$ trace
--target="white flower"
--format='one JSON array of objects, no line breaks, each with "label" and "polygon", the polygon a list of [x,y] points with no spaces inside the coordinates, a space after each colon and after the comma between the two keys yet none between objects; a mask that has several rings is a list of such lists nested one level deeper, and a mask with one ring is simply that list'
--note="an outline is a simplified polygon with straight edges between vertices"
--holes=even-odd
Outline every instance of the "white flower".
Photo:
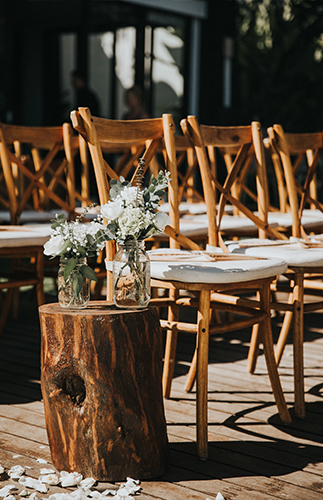
[{"label": "white flower", "polygon": [[168,215],[168,214],[161,212],[157,212],[154,219],[154,223],[157,228],[161,231],[163,231],[165,227],[171,223],[170,219]]},{"label": "white flower", "polygon": [[50,256],[56,256],[60,254],[63,249],[65,245],[64,237],[60,235],[53,235],[44,245],[44,254]]},{"label": "white flower", "polygon": [[113,220],[117,218],[122,214],[123,210],[122,200],[120,199],[115,200],[117,201],[111,202],[110,201],[106,204],[101,206],[101,213],[103,217],[104,218],[108,220]]},{"label": "white flower", "polygon": [[123,212],[118,221],[120,232],[123,240],[127,236],[133,236],[138,238],[142,230],[144,230],[150,225],[152,221],[151,214],[143,212],[140,208],[136,208],[128,207]]},{"label": "white flower", "polygon": [[135,206],[136,205],[136,201],[142,198],[142,196],[141,192],[137,187],[131,186],[126,186],[122,191],[119,196],[120,196],[121,200],[126,202],[127,205]]}]

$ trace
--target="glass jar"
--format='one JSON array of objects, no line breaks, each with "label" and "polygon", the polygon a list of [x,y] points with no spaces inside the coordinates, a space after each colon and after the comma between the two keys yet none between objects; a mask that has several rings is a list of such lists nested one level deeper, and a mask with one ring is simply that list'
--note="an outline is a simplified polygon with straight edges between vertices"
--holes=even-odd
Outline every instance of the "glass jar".
[{"label": "glass jar", "polygon": [[80,258],[65,282],[64,275],[65,268],[69,259],[65,258],[61,258],[60,261],[58,273],[58,297],[59,305],[64,308],[78,309],[82,309],[86,308],[90,300],[90,279],[83,276],[80,271],[80,267],[87,264],[87,258]]},{"label": "glass jar", "polygon": [[115,305],[120,308],[127,308],[134,309],[147,307],[150,300],[151,293],[150,278],[150,261],[144,246],[144,241],[131,240],[124,245],[118,245],[118,250],[113,259],[113,297]]}]

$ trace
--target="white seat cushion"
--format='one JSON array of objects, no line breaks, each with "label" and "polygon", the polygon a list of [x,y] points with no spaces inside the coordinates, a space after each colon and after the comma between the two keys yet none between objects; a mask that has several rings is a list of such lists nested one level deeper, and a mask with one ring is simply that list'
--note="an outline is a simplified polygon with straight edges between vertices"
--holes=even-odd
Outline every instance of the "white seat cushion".
[{"label": "white seat cushion", "polygon": [[51,232],[51,224],[35,224],[37,225],[13,226],[0,226],[0,249],[9,248],[16,248],[28,246],[42,246],[50,238]]},{"label": "white seat cushion", "polygon": [[[28,210],[24,211],[19,218],[19,224],[36,223],[34,224],[40,223],[44,223],[49,222],[53,219],[55,219],[58,213],[63,213],[67,218],[68,214],[64,211],[58,208],[59,209],[49,211],[45,211],[41,212],[42,211]],[[9,211],[0,211],[0,223],[10,224],[10,215]]]},{"label": "white seat cushion", "polygon": [[[278,240],[274,241],[263,239],[265,240],[255,239],[247,239],[236,242],[226,242],[227,247],[231,253],[236,253],[251,256],[259,256],[268,258],[277,257],[284,259],[287,262],[288,266],[295,267],[314,267],[312,268],[323,266],[323,248],[304,248],[301,242],[285,242]],[[210,251],[209,246],[208,249]]]},{"label": "white seat cushion", "polygon": [[287,265],[285,261],[279,258],[267,259],[227,260],[223,258],[225,254],[221,254],[221,259],[217,260],[217,256],[214,253],[213,256],[203,252],[195,252],[167,249],[154,250],[148,253],[151,260],[151,277],[159,280],[176,281],[191,283],[212,284],[239,283],[269,277],[274,277],[286,271]]},{"label": "white seat cushion", "polygon": [[[309,231],[312,229],[320,227],[323,229],[323,215],[320,211],[316,210],[307,210],[303,212],[302,220],[302,224],[305,230]],[[280,226],[286,228],[291,228],[293,222],[291,213],[273,212],[268,212],[268,223],[272,226]]]}]

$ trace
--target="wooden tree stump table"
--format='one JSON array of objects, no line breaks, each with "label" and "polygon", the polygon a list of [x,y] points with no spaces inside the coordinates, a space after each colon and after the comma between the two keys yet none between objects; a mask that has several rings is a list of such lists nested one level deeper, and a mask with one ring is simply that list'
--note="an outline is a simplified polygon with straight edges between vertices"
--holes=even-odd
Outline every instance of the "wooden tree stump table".
[{"label": "wooden tree stump table", "polygon": [[162,341],[160,325],[156,310],[152,307],[139,310],[118,310],[111,302],[90,302],[86,309],[80,310],[63,309],[57,304],[47,304],[39,308],[42,338],[41,361],[41,383],[45,412],[46,425],[53,463],[58,470],[77,471],[85,477],[91,476],[98,480],[107,481],[123,480],[128,476],[140,479],[158,477],[166,471],[168,463],[168,445],[163,405],[161,381],[162,363]]}]

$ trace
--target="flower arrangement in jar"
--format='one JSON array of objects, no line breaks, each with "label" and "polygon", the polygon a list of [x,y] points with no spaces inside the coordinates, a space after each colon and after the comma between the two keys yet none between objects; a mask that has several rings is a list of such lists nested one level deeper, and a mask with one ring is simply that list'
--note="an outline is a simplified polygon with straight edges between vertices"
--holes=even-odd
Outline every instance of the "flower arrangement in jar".
[{"label": "flower arrangement in jar", "polygon": [[[114,258],[113,265],[113,295],[115,304],[119,307],[137,308],[146,307],[150,299],[150,266],[149,259],[144,250],[144,240],[162,231],[170,222],[169,215],[158,211],[159,203],[166,193],[170,176],[168,172],[160,171],[157,177],[151,175],[150,185],[142,190],[140,185],[142,181],[139,170],[139,181],[137,185],[133,185],[122,177],[118,180],[114,179],[110,182],[109,202],[101,206],[101,215],[107,223],[107,229],[111,238],[115,240],[118,245],[118,251]],[[141,165],[145,162],[141,159]]]}]

